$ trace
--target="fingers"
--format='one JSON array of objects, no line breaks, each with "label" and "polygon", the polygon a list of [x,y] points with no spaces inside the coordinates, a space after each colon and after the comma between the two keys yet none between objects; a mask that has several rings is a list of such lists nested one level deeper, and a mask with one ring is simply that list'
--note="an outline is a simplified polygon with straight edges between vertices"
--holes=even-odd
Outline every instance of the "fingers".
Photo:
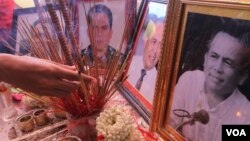
[{"label": "fingers", "polygon": [[62,98],[69,96],[71,93],[71,91],[67,91],[62,89],[54,88],[55,89],[48,90],[43,93],[42,94],[42,95],[53,96],[57,97]]},{"label": "fingers", "polygon": [[[78,81],[70,81],[66,79],[61,79],[63,80],[58,81],[52,84],[57,84],[53,86],[49,86],[44,88],[38,88],[34,90],[35,89],[31,90],[31,91],[40,95],[53,96],[59,97],[61,98],[69,96],[73,91],[78,89],[80,86],[80,82]],[[89,83],[86,85],[91,86],[89,85],[93,86],[93,83]]]},{"label": "fingers", "polygon": [[81,73],[81,76],[85,82],[95,84],[97,84],[97,79],[91,76]]},{"label": "fingers", "polygon": [[43,96],[52,96],[62,98],[69,96],[71,93],[71,91],[64,90],[59,88],[49,88],[45,89],[39,89],[41,90],[37,89],[32,89],[28,91],[38,95]]},{"label": "fingers", "polygon": [[46,89],[42,91],[38,91],[40,92],[37,94],[49,96],[53,96],[63,98],[69,96],[72,92],[78,88],[79,87],[75,88],[77,87],[70,87],[61,85],[60,87],[50,88],[52,89]]},{"label": "fingers", "polygon": [[[71,66],[65,65],[58,63],[50,61],[46,61],[49,63],[51,63],[58,66],[57,67],[58,70],[55,72],[59,78],[63,78],[74,81],[74,80],[79,81],[79,76],[77,70],[75,66]],[[97,80],[95,78],[85,74],[81,73],[81,75],[84,81],[88,83],[90,82],[91,83],[97,83]]]},{"label": "fingers", "polygon": [[[60,63],[49,60],[44,59],[40,59],[40,60],[45,61],[45,62],[54,64],[63,68],[68,69],[74,71],[76,71],[76,67],[74,66],[65,65]],[[39,58],[38,57],[38,59],[39,59]]]},{"label": "fingers", "polygon": [[58,79],[62,81],[56,83],[61,86],[60,90],[61,89],[65,91],[71,90],[71,91],[76,89],[80,87],[80,78],[78,77],[82,76],[81,77],[86,84],[92,86],[97,85],[97,79],[94,78],[94,77],[81,73],[81,75],[79,76],[78,72],[76,71],[76,67],[74,66],[61,65],[57,65],[57,70],[56,68],[54,72],[54,76]]},{"label": "fingers", "polygon": [[[67,69],[63,68],[61,68],[61,73],[59,73],[57,72],[58,76],[59,74],[59,78],[65,79],[73,81],[79,81],[79,76],[77,71],[72,71],[73,68],[74,70],[74,67],[71,67],[71,70]],[[81,76],[84,81],[84,82],[89,83],[97,84],[97,81],[94,77],[81,73]]]},{"label": "fingers", "polygon": [[55,91],[59,92],[55,95],[59,97],[64,97],[70,95],[73,91],[77,90],[80,86],[80,82],[78,81],[69,81],[65,79],[62,80],[58,82],[56,88],[55,86],[54,91]]},{"label": "fingers", "polygon": [[79,81],[78,73],[77,72],[74,66],[69,66],[63,65],[66,67],[60,67],[60,65],[57,71],[55,73],[59,78],[63,78],[65,79],[74,81],[75,80]]},{"label": "fingers", "polygon": [[78,81],[70,81],[66,79],[61,79],[63,80],[58,83],[58,84],[60,88],[64,90],[71,91],[78,89],[80,86],[80,82]]},{"label": "fingers", "polygon": [[62,64],[57,64],[60,66],[66,69],[73,70],[71,71],[76,71],[77,70],[75,66],[64,65]]},{"label": "fingers", "polygon": [[61,97],[66,97],[70,95],[73,91],[77,90],[80,86],[80,82],[78,81],[70,81],[66,79],[55,78],[47,83],[48,84],[41,87],[35,87],[31,89],[31,91],[40,95],[52,96]]}]

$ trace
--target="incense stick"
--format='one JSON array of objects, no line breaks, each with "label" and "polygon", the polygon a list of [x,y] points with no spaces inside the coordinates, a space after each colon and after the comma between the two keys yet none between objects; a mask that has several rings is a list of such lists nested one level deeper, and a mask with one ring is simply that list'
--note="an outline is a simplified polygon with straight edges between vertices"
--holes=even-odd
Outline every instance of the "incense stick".
[{"label": "incense stick", "polygon": [[[65,98],[58,98],[52,97],[49,99],[53,100],[53,105],[62,109],[76,117],[86,116],[91,114],[96,111],[100,110],[109,99],[113,96],[117,89],[121,84],[124,80],[123,76],[125,71],[124,70],[127,65],[128,54],[124,60],[120,60],[123,55],[121,52],[122,48],[126,41],[126,38],[128,34],[128,30],[131,20],[130,16],[126,22],[122,37],[118,48],[114,54],[108,58],[107,63],[100,65],[99,59],[97,56],[97,51],[98,45],[96,42],[96,30],[94,29],[89,31],[89,37],[94,61],[93,61],[86,57],[81,58],[81,53],[80,48],[74,35],[73,29],[73,25],[71,21],[70,11],[67,7],[65,0],[59,0],[60,8],[62,14],[59,18],[64,19],[63,25],[65,25],[67,32],[69,36],[68,40],[65,32],[64,32],[62,24],[60,24],[58,16],[56,15],[54,5],[46,0],[49,13],[52,23],[50,29],[55,29],[57,38],[55,38],[54,34],[47,29],[43,30],[44,34],[26,21],[22,19],[18,27],[18,31],[22,37],[26,37],[28,43],[31,47],[30,51],[35,57],[51,60],[63,64],[71,65],[75,65],[77,70],[80,83],[80,88],[72,92],[71,95]],[[85,81],[81,74],[86,74],[91,76],[97,79],[97,84],[91,84]],[[83,5],[88,28],[91,29],[94,23],[87,17],[87,13],[83,1]],[[38,100],[43,101],[38,97],[34,97],[34,95],[30,95],[30,97],[33,97]],[[62,49],[62,56],[58,50],[58,46]],[[95,6],[95,2],[91,3],[89,2],[90,6]],[[71,43],[72,50],[69,49],[70,45]],[[45,25],[42,26],[46,29]],[[45,24],[44,22],[41,24]]]}]

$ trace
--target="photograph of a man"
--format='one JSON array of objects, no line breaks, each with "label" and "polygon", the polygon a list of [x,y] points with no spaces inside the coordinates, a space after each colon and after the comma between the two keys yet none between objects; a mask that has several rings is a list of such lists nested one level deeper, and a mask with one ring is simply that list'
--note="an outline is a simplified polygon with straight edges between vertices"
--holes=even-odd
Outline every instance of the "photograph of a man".
[{"label": "photograph of a man", "polygon": [[[177,130],[189,141],[221,141],[222,133],[222,125],[229,124],[250,124],[250,103],[246,97],[238,88],[248,77],[250,49],[250,44],[246,45],[244,39],[246,32],[250,32],[249,28],[245,31],[240,32],[240,29],[237,29],[237,25],[233,27],[237,30],[225,27],[230,23],[222,23],[221,29],[217,29],[208,41],[207,49],[204,55],[203,70],[198,69],[185,71],[179,78],[174,90],[174,92],[170,115],[170,125]],[[183,123],[191,120],[190,117],[180,117],[172,111],[177,109],[184,110],[192,114],[201,110],[205,110],[208,115],[208,123],[202,124],[203,113],[200,113],[200,119],[193,124],[187,124],[180,126]],[[229,20],[220,20],[223,21],[231,21]],[[230,22],[237,22],[233,20]]]},{"label": "photograph of a man", "polygon": [[[25,55],[32,56],[35,54],[31,54],[31,49],[34,48],[38,48],[50,44],[56,44],[56,38],[54,29],[50,19],[48,18],[42,19],[45,21],[41,22],[40,19],[33,18],[29,19],[32,21],[32,20],[36,19],[32,24],[32,31],[30,28],[30,36],[34,38],[31,40],[26,39],[22,39],[19,44],[16,45],[17,51],[18,51],[20,55]],[[58,45],[56,50],[59,52],[60,52],[59,45]],[[44,27],[45,29],[47,31],[44,31]],[[47,54],[44,52],[43,52],[43,53]],[[41,49],[40,51],[42,51]],[[50,39],[51,38],[53,39]]]},{"label": "photograph of a man", "polygon": [[134,87],[140,91],[147,100],[151,103],[153,102],[154,90],[157,74],[156,64],[157,64],[159,60],[162,40],[164,25],[164,18],[160,18],[154,21],[150,20],[143,35],[144,44],[143,48],[143,52],[142,55],[134,55],[129,69],[128,75],[128,81],[131,82]]},{"label": "photograph of a man", "polygon": [[[93,36],[97,58],[98,63],[100,63],[105,66],[109,60],[116,51],[116,49],[115,49],[109,45],[113,32],[112,30],[113,18],[111,10],[106,6],[102,4],[96,4],[95,6],[91,7],[89,11],[88,10],[87,19],[89,24],[88,29],[88,34],[90,39],[92,33]],[[82,50],[82,55],[83,57],[87,57],[93,63],[94,60],[93,53],[92,45],[89,45],[88,47]]]}]

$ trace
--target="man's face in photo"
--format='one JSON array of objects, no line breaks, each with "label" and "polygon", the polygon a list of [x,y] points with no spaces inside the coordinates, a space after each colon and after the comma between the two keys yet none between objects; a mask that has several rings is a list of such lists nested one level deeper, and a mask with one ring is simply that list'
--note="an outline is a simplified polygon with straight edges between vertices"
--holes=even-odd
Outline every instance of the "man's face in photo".
[{"label": "man's face in photo", "polygon": [[[38,23],[36,25],[35,24],[33,29],[35,30],[34,32],[32,29],[32,35],[31,35],[35,41],[37,45],[38,44],[42,46],[42,41],[45,42],[47,42],[47,38],[43,29],[42,23],[40,22]],[[50,24],[46,22],[45,21],[44,25],[47,30],[49,35],[52,36],[52,32],[50,28],[51,28]]]},{"label": "man's face in photo", "polygon": [[239,41],[235,38],[228,34],[223,32],[218,32],[210,44],[210,47],[208,51],[205,55],[204,67],[205,77],[205,88],[211,92],[218,93],[229,93],[233,91],[237,86],[242,76],[240,72],[240,68],[239,64],[241,60],[242,46]]},{"label": "man's face in photo", "polygon": [[161,42],[163,33],[164,25],[162,22],[157,22],[159,23],[154,24],[152,28],[155,28],[154,32],[152,33],[151,37],[148,38],[150,39],[147,39],[144,47],[143,60],[144,68],[147,70],[149,70],[153,68],[157,63],[159,59],[161,47]]},{"label": "man's face in photo", "polygon": [[92,27],[91,25],[88,30],[89,34],[92,32],[94,36],[95,42],[97,49],[97,55],[98,57],[102,57],[106,52],[111,38],[112,36],[112,31],[109,22],[108,15],[107,15],[103,13],[94,13],[93,15],[92,13],[91,23]]}]

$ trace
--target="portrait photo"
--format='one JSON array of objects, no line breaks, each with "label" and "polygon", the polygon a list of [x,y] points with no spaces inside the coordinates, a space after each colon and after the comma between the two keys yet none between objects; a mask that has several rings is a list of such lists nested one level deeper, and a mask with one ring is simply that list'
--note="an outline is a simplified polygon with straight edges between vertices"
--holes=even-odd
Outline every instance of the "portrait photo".
[{"label": "portrait photo", "polygon": [[[38,46],[38,40],[36,40],[36,36],[38,39],[38,36],[42,38],[45,38],[45,34],[43,29],[41,19],[40,21],[36,6],[31,8],[27,8],[14,10],[13,19],[13,30],[12,37],[14,41],[12,41],[16,44],[11,46],[15,47],[15,53],[21,55],[30,55],[30,49],[32,44],[32,40],[34,41],[33,44]],[[48,13],[47,10],[43,7],[41,8],[43,12],[44,13],[42,13],[44,21],[43,22],[47,29],[50,35],[56,37],[55,35],[56,33],[53,26],[52,22]],[[58,18],[62,28],[64,31],[64,25],[62,21],[63,19],[58,9],[58,7],[54,7],[56,8],[56,13],[59,18]],[[28,40],[27,36],[28,37],[30,38]]]},{"label": "portrait photo", "polygon": [[201,140],[206,141],[212,140],[215,141],[220,141],[222,133],[222,125],[229,124],[250,124],[250,103],[249,99],[250,93],[248,89],[249,85],[250,51],[250,21],[248,20],[203,14],[189,12],[186,21],[179,66],[177,77],[177,81],[174,89],[169,122],[170,126],[171,126],[188,140],[197,141]]},{"label": "portrait photo", "polygon": [[[94,51],[92,46],[95,46],[97,60],[99,61],[105,66],[107,63],[117,50],[119,50],[123,35],[128,28],[125,28],[126,23],[128,20],[128,16],[129,10],[127,7],[130,1],[116,0],[111,0],[107,1],[101,0],[94,3],[91,1],[87,1],[79,2],[78,8],[79,22],[79,43],[81,54],[84,58],[90,59],[93,64],[94,60]],[[125,41],[121,48],[121,53],[125,54],[125,50],[127,46]],[[91,41],[90,39],[94,39]]]},{"label": "portrait photo", "polygon": [[128,82],[149,102],[152,106],[153,100],[155,87],[157,75],[157,66],[159,59],[161,50],[162,40],[164,29],[165,20],[166,12],[167,7],[165,3],[155,2],[151,1],[148,6],[148,10],[146,12],[145,18],[142,24],[142,28],[138,34],[135,46],[135,52],[132,58],[130,66],[128,72]]}]

